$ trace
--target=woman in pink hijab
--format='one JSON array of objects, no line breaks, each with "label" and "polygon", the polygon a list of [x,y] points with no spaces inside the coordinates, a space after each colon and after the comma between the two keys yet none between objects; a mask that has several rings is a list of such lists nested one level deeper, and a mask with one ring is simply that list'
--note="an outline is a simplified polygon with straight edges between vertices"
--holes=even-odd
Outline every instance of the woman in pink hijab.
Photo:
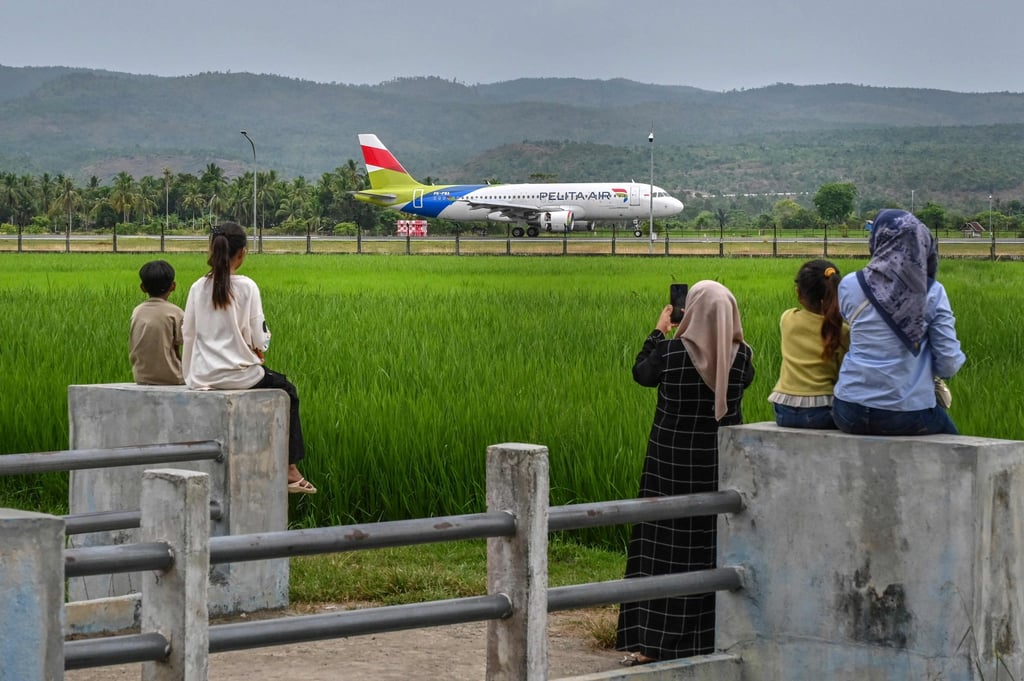
[{"label": "woman in pink hijab", "polygon": [[[744,390],[754,380],[753,351],[744,341],[737,301],[726,287],[714,281],[699,281],[690,288],[684,316],[673,334],[670,305],[663,309],[653,332],[648,336],[633,368],[633,379],[641,385],[658,388],[658,398],[640,485],[640,498],[717,491],[718,482],[718,427],[742,423],[741,402]],[[621,604],[615,648],[631,653],[622,661],[629,665],[710,653],[714,651],[715,595],[711,594],[659,599]],[[716,516],[708,516],[635,524],[627,558],[626,578],[715,568],[716,557]]]}]

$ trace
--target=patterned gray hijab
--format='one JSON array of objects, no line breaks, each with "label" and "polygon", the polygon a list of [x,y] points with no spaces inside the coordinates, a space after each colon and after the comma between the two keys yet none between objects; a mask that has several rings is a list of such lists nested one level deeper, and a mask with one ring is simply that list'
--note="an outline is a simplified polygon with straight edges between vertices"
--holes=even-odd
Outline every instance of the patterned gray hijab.
[{"label": "patterned gray hijab", "polygon": [[879,212],[874,222],[869,240],[870,261],[865,268],[857,272],[857,278],[864,293],[888,325],[907,348],[916,356],[920,351],[920,344],[928,330],[925,316],[927,292],[937,273],[937,249],[932,235],[928,228],[909,212],[893,209],[886,209]]}]

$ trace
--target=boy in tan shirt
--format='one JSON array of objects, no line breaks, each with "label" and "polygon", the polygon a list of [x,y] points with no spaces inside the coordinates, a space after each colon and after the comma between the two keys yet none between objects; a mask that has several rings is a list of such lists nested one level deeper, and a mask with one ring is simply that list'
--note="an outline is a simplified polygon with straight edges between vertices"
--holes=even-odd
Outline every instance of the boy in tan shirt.
[{"label": "boy in tan shirt", "polygon": [[130,327],[130,358],[135,383],[145,385],[179,385],[184,384],[181,363],[182,334],[181,330],[183,311],[176,305],[168,301],[169,294],[176,289],[175,272],[170,264],[161,259],[145,263],[139,271],[141,289],[151,297],[133,310]]}]

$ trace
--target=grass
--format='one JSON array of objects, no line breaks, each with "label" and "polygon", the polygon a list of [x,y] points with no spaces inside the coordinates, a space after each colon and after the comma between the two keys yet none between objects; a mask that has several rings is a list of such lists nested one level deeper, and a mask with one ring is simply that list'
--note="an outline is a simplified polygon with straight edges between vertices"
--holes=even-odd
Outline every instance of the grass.
[{"label": "grass", "polygon": [[[487,594],[486,541],[475,540],[295,558],[291,560],[291,601],[305,606],[339,602],[383,606],[467,597]],[[551,587],[622,579],[626,562],[622,552],[600,549],[552,534],[549,541],[548,562],[548,580]],[[614,647],[618,607],[612,605],[574,611],[570,624],[580,636],[597,648],[609,649]]]},{"label": "grass", "polygon": [[[551,451],[551,505],[635,497],[656,393],[633,384],[629,373],[634,357],[668,297],[669,282],[715,279],[727,284],[740,302],[746,339],[754,347],[757,375],[742,404],[747,422],[772,420],[768,397],[778,372],[778,315],[794,302],[791,281],[802,260],[718,258],[545,258],[312,255],[252,255],[242,270],[259,282],[273,337],[267,365],[288,375],[299,388],[307,446],[303,470],[322,493],[290,502],[293,527],[309,527],[484,511],[484,455],[487,445],[513,441],[543,444]],[[62,450],[68,445],[67,385],[131,381],[127,344],[128,317],[141,298],[136,273],[149,254],[0,254],[0,373],[0,453]],[[942,260],[939,274],[950,295],[968,364],[949,383],[955,399],[951,412],[963,434],[1023,440],[1024,398],[1011,378],[1021,374],[1024,316],[1019,301],[1024,285],[1024,263]],[[410,594],[479,592],[483,564],[479,554],[437,547],[401,555],[362,585],[349,583],[389,554],[351,554],[296,561],[296,600],[362,599],[376,582]],[[0,506],[66,513],[67,475],[49,474],[0,479]],[[626,527],[573,532],[566,538],[571,545],[610,553],[600,581],[621,576]],[[203,254],[165,255],[177,269],[179,286],[171,300],[183,306],[189,284],[207,270]],[[577,583],[594,554],[575,561],[559,556]],[[843,274],[863,265],[864,259],[837,260]]]}]

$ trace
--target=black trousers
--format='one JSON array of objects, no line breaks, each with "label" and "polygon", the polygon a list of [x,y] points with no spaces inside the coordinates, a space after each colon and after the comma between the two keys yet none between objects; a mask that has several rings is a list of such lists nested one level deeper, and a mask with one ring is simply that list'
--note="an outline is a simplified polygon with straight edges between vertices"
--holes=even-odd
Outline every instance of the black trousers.
[{"label": "black trousers", "polygon": [[290,403],[289,420],[288,459],[289,464],[296,464],[304,457],[305,449],[299,413],[299,398],[296,388],[284,375],[263,367],[265,375],[252,389],[280,389],[288,394]]}]

